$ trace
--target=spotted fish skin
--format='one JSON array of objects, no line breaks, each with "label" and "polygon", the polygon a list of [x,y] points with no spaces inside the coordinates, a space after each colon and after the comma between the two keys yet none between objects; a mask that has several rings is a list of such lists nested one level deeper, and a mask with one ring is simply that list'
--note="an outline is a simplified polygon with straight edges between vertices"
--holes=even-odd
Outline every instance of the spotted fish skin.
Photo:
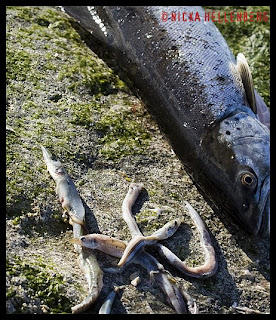
[{"label": "spotted fish skin", "polygon": [[[215,210],[224,211],[242,225],[244,229],[255,235],[268,236],[270,227],[270,174],[270,134],[268,128],[260,122],[258,117],[249,106],[235,59],[225,40],[213,23],[204,21],[205,13],[201,7],[125,7],[104,6],[100,7],[64,7],[65,11],[72,16],[112,51],[121,69],[121,76],[142,99],[160,127],[169,140],[175,152],[182,162],[195,183],[201,190]],[[162,12],[174,12],[198,12],[201,21],[162,21]]]}]

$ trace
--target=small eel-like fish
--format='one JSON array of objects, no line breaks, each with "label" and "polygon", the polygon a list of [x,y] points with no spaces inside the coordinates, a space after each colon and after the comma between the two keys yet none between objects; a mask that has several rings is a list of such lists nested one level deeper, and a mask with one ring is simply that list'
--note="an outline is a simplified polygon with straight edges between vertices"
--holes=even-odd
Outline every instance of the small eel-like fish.
[{"label": "small eel-like fish", "polygon": [[[84,235],[83,231],[87,231],[84,221],[85,211],[82,202],[73,182],[60,162],[53,160],[50,152],[45,147],[41,146],[43,154],[48,170],[55,181],[57,185],[56,190],[63,208],[69,213],[73,230],[74,237],[71,241],[74,245],[76,251],[79,255],[78,259],[81,270],[83,271],[87,280],[89,288],[89,294],[82,302],[71,308],[73,313],[78,313],[87,309],[98,297],[103,285],[103,273],[94,254],[87,248],[100,250],[110,255],[121,258],[118,264],[121,267],[127,263],[132,262],[139,264],[146,268],[150,276],[159,284],[177,313],[187,313],[187,306],[190,313],[198,313],[197,307],[193,299],[186,293],[181,291],[176,285],[176,281],[153,256],[143,250],[146,245],[153,245],[157,246],[159,252],[172,264],[186,274],[199,277],[209,276],[215,273],[217,267],[214,250],[207,229],[200,217],[192,207],[186,202],[185,202],[201,236],[201,243],[204,248],[205,258],[205,262],[203,266],[194,268],[188,267],[175,255],[166,247],[156,242],[160,240],[166,239],[174,234],[181,223],[181,219],[175,219],[169,222],[149,236],[144,236],[139,229],[132,214],[132,208],[139,194],[143,188],[143,184],[138,184],[132,183],[124,200],[122,206],[123,217],[129,228],[132,235],[132,239],[128,244],[124,241],[115,238],[100,234],[90,234]],[[117,291],[120,290],[115,288],[109,295],[106,301],[100,309],[99,313],[109,313]]]},{"label": "small eel-like fish", "polygon": [[[85,210],[83,204],[72,180],[62,165],[60,161],[54,160],[50,152],[45,147],[41,146],[43,156],[50,174],[57,184],[56,191],[62,204],[62,206],[69,214],[73,228],[73,234],[75,238],[82,236],[84,231],[88,233],[84,222],[85,214]],[[89,306],[95,302],[99,295],[103,285],[103,273],[93,252],[87,250],[83,250],[79,244],[74,244],[75,251],[78,253],[78,262],[87,280],[89,289],[89,294],[82,302],[71,308],[72,313],[78,313],[86,310]]]},{"label": "small eel-like fish", "polygon": [[205,261],[203,265],[195,267],[190,267],[188,266],[172,252],[168,248],[161,244],[157,243],[156,246],[160,255],[161,255],[176,268],[186,275],[199,278],[206,278],[214,275],[217,270],[217,263],[214,250],[209,233],[203,221],[199,215],[187,201],[184,201],[187,208],[188,208],[190,215],[193,220],[194,224],[195,224],[200,235],[201,244],[203,248],[205,257]]},{"label": "small eel-like fish", "polygon": [[[176,286],[173,277],[168,274],[161,263],[155,258],[147,252],[141,252],[139,256],[135,255],[131,261],[144,267],[148,272],[151,279],[153,278],[160,286],[164,292],[167,295],[170,302],[175,309],[177,313],[187,313],[186,302],[188,306],[190,313],[198,313],[193,310],[195,303],[190,296],[188,301],[185,296]],[[72,242],[91,249],[96,249],[115,257],[122,257],[123,254],[126,247],[126,242],[108,236],[97,234],[89,234],[76,239],[72,239]],[[112,304],[115,297],[114,291],[112,291],[105,302],[102,306],[99,313],[109,313]]]},{"label": "small eel-like fish", "polygon": [[112,256],[121,258],[123,254],[123,253],[127,246],[126,242],[117,239],[106,235],[100,234],[87,234],[89,235],[82,236],[78,238],[75,238],[71,239],[71,242],[82,246],[87,248],[99,250],[107,254]]},{"label": "small eel-like fish", "polygon": [[[185,314],[189,312],[192,313],[198,313],[197,307],[194,301],[188,294],[184,294],[176,285],[176,280],[166,271],[161,263],[154,257],[147,252],[143,251],[139,256],[139,260],[138,258],[134,260],[134,263],[139,264],[145,268],[149,273],[151,278],[153,278],[159,285],[163,291],[167,296],[169,301],[175,310],[179,314]],[[188,310],[186,309],[188,305]]]},{"label": "small eel-like fish", "polygon": [[134,236],[128,244],[125,250],[123,255],[120,260],[118,264],[119,267],[123,266],[124,264],[128,262],[142,250],[143,250],[146,245],[154,245],[157,241],[167,239],[167,238],[172,236],[177,230],[181,223],[181,219],[175,219],[167,223],[161,228],[154,232],[152,235],[148,236],[138,235]]},{"label": "small eel-like fish", "polygon": [[141,231],[140,231],[132,214],[132,213],[131,209],[135,202],[138,197],[139,193],[141,192],[144,187],[142,183],[131,183],[128,190],[127,194],[124,199],[122,205],[122,212],[123,218],[127,224],[133,237],[137,235],[142,235]]},{"label": "small eel-like fish", "polygon": [[77,190],[71,178],[59,160],[54,160],[51,153],[47,149],[41,145],[42,150],[44,159],[47,166],[48,171],[56,183],[56,192],[62,205],[62,207],[68,214],[70,218],[70,224],[76,223],[80,225],[87,234],[88,232],[84,222],[85,214],[85,210]]},{"label": "small eel-like fish", "polygon": [[162,227],[149,236],[138,235],[132,238],[128,244],[125,242],[109,236],[101,234],[89,234],[78,238],[74,238],[70,240],[72,243],[80,245],[87,248],[99,250],[109,255],[121,258],[118,264],[119,267],[121,267],[133,259],[134,256],[138,255],[141,250],[143,250],[146,245],[154,245],[157,241],[165,239],[172,236],[176,231],[181,223],[181,219],[176,219],[167,223]]},{"label": "small eel-like fish", "polygon": [[[169,301],[175,309],[177,313],[187,313],[187,309],[185,301],[187,301],[187,295],[183,296],[179,289],[175,285],[176,281],[172,281],[173,277],[169,275],[165,270],[162,264],[158,262],[158,260],[148,253],[142,250],[141,251],[138,258],[137,255],[133,256],[133,262],[141,265],[145,267],[149,273],[155,280],[160,286],[164,292],[167,296]],[[139,237],[144,237],[141,231],[140,231],[132,214],[132,208],[139,194],[143,188],[143,184],[131,183],[127,194],[123,202],[122,209],[123,217],[129,228],[133,238],[134,246],[135,248],[135,243]],[[157,237],[166,237],[166,232],[163,231],[167,229],[168,233],[167,234],[173,233],[177,230],[179,221],[175,220],[177,223],[170,226],[171,222],[170,222],[160,229],[155,232],[154,242]],[[197,313],[197,309],[189,308],[190,313]],[[189,307],[194,304],[192,298],[187,305]]]},{"label": "small eel-like fish", "polygon": [[[205,257],[205,261],[203,265],[195,267],[189,267],[170,250],[162,244],[154,242],[153,244],[157,247],[159,253],[168,261],[179,270],[186,275],[199,278],[206,278],[214,275],[217,270],[217,263],[214,250],[209,233],[205,224],[199,215],[187,201],[184,202],[189,211],[189,213],[200,235],[201,244],[203,248]],[[144,237],[140,231],[132,214],[132,207],[144,185],[132,183],[129,188],[129,190],[125,198],[122,206],[124,219],[128,225],[133,237],[132,244],[134,252],[139,250],[139,253],[142,249],[142,245],[149,245],[149,242],[144,243],[140,237]],[[130,251],[128,260],[135,255]],[[162,228],[155,232],[160,232]],[[165,231],[163,235],[166,235]]]},{"label": "small eel-like fish", "polygon": [[117,287],[119,286],[115,286],[113,290],[110,292],[105,301],[99,310],[98,314],[110,314],[112,306],[113,303],[117,292],[121,289],[122,289],[123,286]]},{"label": "small eel-like fish", "polygon": [[79,255],[78,260],[80,267],[84,274],[88,283],[89,292],[86,298],[78,304],[71,308],[73,314],[82,312],[89,308],[97,299],[103,286],[103,273],[94,254],[87,250],[83,250]]}]

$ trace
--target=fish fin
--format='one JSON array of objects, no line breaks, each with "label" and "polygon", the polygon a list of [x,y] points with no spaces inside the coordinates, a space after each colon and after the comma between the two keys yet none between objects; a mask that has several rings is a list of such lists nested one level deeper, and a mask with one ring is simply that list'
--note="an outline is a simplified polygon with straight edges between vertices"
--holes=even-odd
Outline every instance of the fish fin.
[{"label": "fish fin", "polygon": [[256,107],[258,116],[260,121],[261,122],[268,127],[269,130],[270,128],[270,112],[267,106],[262,98],[257,91],[256,89],[255,91]]},{"label": "fish fin", "polygon": [[72,219],[70,217],[69,219],[69,224],[73,226],[74,223]]},{"label": "fish fin", "polygon": [[237,56],[237,67],[238,71],[240,74],[245,91],[248,102],[250,107],[253,111],[256,115],[257,113],[256,102],[254,89],[254,85],[252,75],[249,66],[245,57],[241,52]]}]

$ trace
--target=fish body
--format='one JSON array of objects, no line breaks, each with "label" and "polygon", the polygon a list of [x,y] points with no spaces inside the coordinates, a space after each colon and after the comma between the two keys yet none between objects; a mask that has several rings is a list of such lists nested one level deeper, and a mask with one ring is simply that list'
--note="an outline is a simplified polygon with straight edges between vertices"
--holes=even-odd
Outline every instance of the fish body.
[{"label": "fish body", "polygon": [[[46,148],[41,145],[43,156],[50,174],[56,183],[56,190],[63,208],[67,211],[70,216],[72,227],[73,225],[73,234],[75,238],[83,237],[83,231],[88,232],[84,222],[85,214],[85,210],[83,204],[72,180],[59,160],[54,160],[51,153]],[[103,272],[99,265],[96,257],[93,253],[86,250],[83,250],[81,245],[77,243],[74,243],[75,250],[78,254],[78,261],[80,268],[84,274],[88,284],[89,292],[86,298],[78,304],[71,308],[72,313],[79,313],[89,308],[95,301],[98,297],[103,286]]]},{"label": "fish body", "polygon": [[97,260],[96,256],[92,253],[84,250],[82,250],[79,255],[78,259],[80,267],[83,272],[88,283],[89,292],[86,298],[78,304],[71,308],[73,314],[82,312],[89,308],[97,299],[100,293],[103,286],[103,272],[100,267]]},{"label": "fish body", "polygon": [[126,247],[127,246],[125,242],[109,236],[101,234],[87,234],[87,235],[72,239],[71,242],[82,246],[90,249],[94,249],[99,250],[109,255],[122,258],[121,257]]},{"label": "fish body", "polygon": [[117,286],[113,288],[115,289],[111,291],[107,297],[105,301],[101,307],[98,313],[101,314],[110,314],[111,310],[116,294],[116,293],[122,288]]},{"label": "fish body", "polygon": [[131,183],[127,194],[123,201],[122,206],[122,210],[123,218],[127,224],[133,237],[137,235],[141,235],[141,233],[131,212],[132,207],[134,204],[139,194],[144,187],[142,183]]},{"label": "fish body", "polygon": [[[264,237],[269,235],[270,217],[270,135],[267,126],[260,122],[262,113],[270,114],[266,108],[258,110],[259,116],[250,108],[242,80],[234,57],[225,40],[215,25],[210,21],[204,21],[205,13],[201,7],[142,7],[118,7],[112,6],[92,7],[64,6],[64,10],[78,21],[109,49],[112,51],[120,67],[120,75],[142,99],[160,127],[169,140],[176,154],[184,165],[186,170],[209,202],[218,211],[225,211],[243,226],[245,230],[255,235],[259,234]],[[176,22],[171,19],[161,20],[162,12],[197,12],[201,21]],[[256,103],[261,102],[256,98]]]},{"label": "fish body", "polygon": [[150,278],[155,280],[155,281],[166,295],[168,300],[174,308],[177,313],[182,314],[187,314],[187,309],[186,304],[183,296],[173,280],[174,280],[164,269],[163,265],[159,263],[157,259],[148,253],[144,251],[140,254],[139,258],[134,261],[144,267],[150,273]]},{"label": "fish body", "polygon": [[[71,178],[59,160],[54,160],[51,154],[45,147],[41,146],[43,156],[47,166],[47,169],[52,177],[56,183],[56,192],[62,205],[62,207],[69,215],[73,225],[73,229],[74,237],[78,237],[82,235],[81,230],[81,226],[87,232],[84,222],[85,214],[85,210],[83,204],[81,200],[78,192]],[[77,223],[74,226],[73,222]]]},{"label": "fish body", "polygon": [[181,223],[181,219],[177,219],[170,221],[167,223],[162,227],[149,236],[137,235],[133,237],[127,245],[119,262],[118,261],[118,266],[121,267],[125,264],[128,263],[138,255],[143,250],[145,246],[154,245],[157,241],[166,239],[172,236],[177,230]]}]

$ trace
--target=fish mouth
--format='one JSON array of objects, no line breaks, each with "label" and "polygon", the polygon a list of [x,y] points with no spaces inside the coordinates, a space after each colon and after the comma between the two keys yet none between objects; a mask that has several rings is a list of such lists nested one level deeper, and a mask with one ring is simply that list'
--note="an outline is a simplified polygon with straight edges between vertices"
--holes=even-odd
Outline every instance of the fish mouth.
[{"label": "fish mouth", "polygon": [[263,238],[268,238],[270,235],[270,193],[267,194],[265,204],[264,206],[261,217],[260,226],[258,232],[259,235]]},{"label": "fish mouth", "polygon": [[268,238],[270,235],[270,176],[267,176],[264,180],[260,190],[261,194],[260,199],[258,206],[259,216],[258,230],[256,230],[256,234],[263,238]]},{"label": "fish mouth", "polygon": [[[254,236],[259,236],[262,238],[269,238],[270,234],[270,195],[269,176],[264,182],[262,187],[261,196],[258,203],[254,205],[253,203],[249,206],[249,210],[245,213],[241,206],[236,203],[235,199],[227,197],[220,197],[226,201],[220,202],[221,206],[235,221],[239,225],[248,233]],[[223,196],[223,192],[219,195]]]},{"label": "fish mouth", "polygon": [[74,244],[82,245],[82,241],[80,239],[76,238],[72,238],[71,240],[70,238],[70,242]]},{"label": "fish mouth", "polygon": [[268,176],[263,182],[260,192],[260,198],[258,204],[255,208],[251,208],[251,212],[250,216],[251,216],[247,221],[247,226],[250,228],[253,235],[257,236],[257,235],[261,237],[262,238],[268,238],[270,235],[270,177]]}]

